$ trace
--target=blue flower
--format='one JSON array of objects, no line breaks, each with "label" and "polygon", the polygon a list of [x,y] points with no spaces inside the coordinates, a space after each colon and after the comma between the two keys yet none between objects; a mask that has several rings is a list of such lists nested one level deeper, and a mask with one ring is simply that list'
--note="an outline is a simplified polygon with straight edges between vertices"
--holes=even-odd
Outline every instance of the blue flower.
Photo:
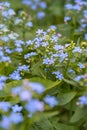
[{"label": "blue flower", "polygon": [[17,86],[19,87],[12,88],[11,91],[12,95],[19,95],[22,89],[21,86]]},{"label": "blue flower", "polygon": [[39,2],[39,6],[43,9],[45,9],[47,7],[46,3],[42,1],[43,2]]},{"label": "blue flower", "polygon": [[78,63],[78,65],[80,68],[81,69],[85,68],[84,64],[80,63]]},{"label": "blue flower", "polygon": [[73,9],[73,8],[72,4],[69,4],[69,3],[65,5],[65,8],[69,10]]},{"label": "blue flower", "polygon": [[7,77],[5,76],[1,76],[0,79],[0,90],[4,89],[2,88],[5,87],[5,82],[7,79]]},{"label": "blue flower", "polygon": [[33,24],[30,20],[26,25],[30,27],[33,27]]},{"label": "blue flower", "polygon": [[32,52],[24,55],[24,59],[28,59],[29,57],[36,56],[38,54],[36,52]]},{"label": "blue flower", "polygon": [[23,121],[23,117],[21,113],[13,113],[15,112],[11,113],[11,115],[9,117],[10,121],[15,124],[17,124]]},{"label": "blue flower", "polygon": [[58,102],[56,98],[56,97],[48,95],[44,98],[45,103],[47,103],[50,107],[54,107],[55,106],[59,103]]},{"label": "blue flower", "polygon": [[20,111],[24,108],[23,107],[16,104],[17,105],[12,106],[12,111],[15,112],[22,112]]},{"label": "blue flower", "polygon": [[45,12],[38,12],[37,14],[37,18],[40,19],[44,18],[45,16]]},{"label": "blue flower", "polygon": [[43,60],[43,64],[49,65],[54,64],[54,59],[52,58],[46,58],[44,59]]},{"label": "blue flower", "polygon": [[56,72],[51,73],[56,75],[56,79],[57,78],[60,80],[64,79],[63,78],[63,74],[58,71],[54,71]]},{"label": "blue flower", "polygon": [[1,102],[0,103],[0,110],[2,110],[6,112],[10,109],[11,105],[9,102],[5,102],[3,101]]},{"label": "blue flower", "polygon": [[84,39],[87,40],[87,34],[84,34]]},{"label": "blue flower", "polygon": [[84,78],[84,75],[80,75],[76,77],[75,76],[75,81],[79,81]]},{"label": "blue flower", "polygon": [[82,53],[82,49],[79,47],[75,47],[72,52],[75,53],[75,52]]},{"label": "blue flower", "polygon": [[33,114],[34,113],[38,111],[42,112],[43,110],[44,112],[44,103],[36,99],[32,99],[32,100],[28,102],[25,106],[26,110],[27,110],[31,113]]},{"label": "blue flower", "polygon": [[16,80],[20,80],[21,78],[20,73],[18,71],[14,71],[13,73],[9,75],[11,79]]},{"label": "blue flower", "polygon": [[39,83],[35,82],[29,82],[29,85],[32,90],[37,92],[39,94],[43,93],[45,89],[43,85]]},{"label": "blue flower", "polygon": [[87,105],[87,96],[83,96],[79,97],[79,103],[83,105]]},{"label": "blue flower", "polygon": [[66,22],[70,20],[71,20],[70,16],[65,16],[64,18],[64,22]]},{"label": "blue flower", "polygon": [[10,118],[4,115],[2,117],[2,121],[0,123],[0,127],[6,130],[6,129],[10,129],[11,123],[10,119],[8,119]]},{"label": "blue flower", "polygon": [[32,93],[27,90],[22,90],[19,94],[21,102],[22,101],[30,101],[32,97]]},{"label": "blue flower", "polygon": [[15,16],[15,11],[13,9],[10,9],[2,11],[2,16],[8,19],[10,19],[14,14]]},{"label": "blue flower", "polygon": [[20,71],[28,71],[29,69],[30,68],[26,65],[20,65],[22,66],[18,66],[17,70]]}]

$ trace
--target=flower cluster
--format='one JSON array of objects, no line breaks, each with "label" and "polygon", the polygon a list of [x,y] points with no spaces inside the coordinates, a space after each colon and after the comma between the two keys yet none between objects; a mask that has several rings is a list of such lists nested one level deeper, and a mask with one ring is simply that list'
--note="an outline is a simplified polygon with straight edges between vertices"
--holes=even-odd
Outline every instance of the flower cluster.
[{"label": "flower cluster", "polygon": [[[24,11],[18,11],[11,8],[10,3],[6,2],[0,2],[0,14],[1,18],[0,25],[0,128],[5,130],[9,129],[13,126],[27,122],[31,123],[34,116],[37,116],[38,112],[40,114],[53,110],[53,107],[55,107],[54,111],[59,108],[60,116],[63,111],[68,110],[65,114],[69,111],[70,107],[67,103],[72,100],[75,96],[76,92],[78,92],[82,89],[86,89],[87,85],[87,42],[86,44],[87,36],[86,32],[87,22],[87,8],[86,10],[87,2],[84,0],[74,0],[73,4],[66,1],[64,6],[66,13],[64,20],[64,25],[60,25],[58,29],[56,25],[51,25],[45,29],[34,30],[34,23],[32,22],[32,18],[34,21],[34,17]],[[39,22],[46,15],[44,11],[47,9],[47,3],[41,0],[22,0],[22,4],[27,5],[35,12]],[[84,93],[81,91],[80,96],[78,94],[74,103],[75,105],[77,100],[79,101],[79,105],[87,105],[87,96],[87,92]],[[69,26],[71,30],[69,36],[67,36],[68,31],[66,34],[67,38],[65,37],[60,29],[63,26]],[[79,37],[76,41],[76,37],[80,36],[85,41],[81,41]],[[67,95],[67,99],[65,95],[69,92],[71,93]],[[62,105],[62,110],[60,113],[61,103]],[[71,110],[71,114],[76,110]],[[40,13],[37,9],[41,9]],[[81,13],[81,17],[77,14]],[[65,93],[63,98],[63,94],[60,93]],[[78,15],[78,21],[76,18]],[[78,34],[79,31],[82,34]],[[75,16],[75,11],[77,15]],[[66,108],[64,105],[66,104]]]},{"label": "flower cluster", "polygon": [[[11,98],[14,100],[14,98],[21,102],[22,105],[18,105],[18,103],[14,104],[9,103],[11,102],[4,101],[0,101],[0,109],[1,113],[5,112],[4,113],[4,116],[2,113],[2,115],[0,123],[0,127],[4,129],[9,129],[12,125],[13,124],[17,124],[24,121],[25,116],[27,119],[32,117],[35,114],[33,113],[39,112],[43,112],[45,109],[46,104],[47,104],[51,107],[55,107],[53,106],[58,105],[58,101],[57,100],[54,96],[46,95],[43,100],[42,100],[35,98],[34,93],[37,93],[38,95],[38,96],[42,94],[45,90],[44,86],[42,84],[35,82],[30,82],[26,79],[24,79],[22,85],[20,86],[12,87],[10,91]],[[27,111],[27,115],[25,115],[23,116],[22,112],[24,111]],[[5,115],[7,112],[11,112],[10,113],[9,115]],[[1,78],[4,80],[4,77]],[[4,124],[5,122],[5,126]]]}]

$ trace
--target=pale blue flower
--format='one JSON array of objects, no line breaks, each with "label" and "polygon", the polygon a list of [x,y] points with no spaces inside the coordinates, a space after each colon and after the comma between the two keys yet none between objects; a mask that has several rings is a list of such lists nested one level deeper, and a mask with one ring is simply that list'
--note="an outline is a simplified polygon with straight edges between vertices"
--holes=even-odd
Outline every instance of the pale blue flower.
[{"label": "pale blue flower", "polygon": [[80,63],[78,63],[78,65],[80,68],[81,69],[85,68],[84,64]]},{"label": "pale blue flower", "polygon": [[17,70],[20,71],[28,71],[29,69],[30,68],[26,65],[20,65],[22,66],[18,66]]},{"label": "pale blue flower", "polygon": [[84,78],[84,75],[80,75],[76,77],[75,76],[75,81],[79,81]]},{"label": "pale blue flower", "polygon": [[56,79],[57,78],[60,80],[64,79],[63,78],[63,74],[58,71],[54,71],[56,72],[51,73],[56,75]]},{"label": "pale blue flower", "polygon": [[44,86],[42,84],[35,82],[29,82],[29,85],[32,90],[37,92],[39,94],[43,93],[45,90]]},{"label": "pale blue flower", "polygon": [[10,129],[11,123],[11,122],[9,118],[10,117],[8,117],[4,115],[3,114],[2,119],[0,123],[0,127],[6,130],[6,129]]},{"label": "pale blue flower", "polygon": [[45,16],[45,12],[41,12],[43,11],[37,13],[37,18],[40,19],[44,18]]},{"label": "pale blue flower", "polygon": [[59,103],[58,102],[55,96],[53,96],[47,95],[44,99],[45,103],[47,103],[50,107],[54,107],[55,106]]},{"label": "pale blue flower", "polygon": [[9,75],[11,79],[16,80],[20,80],[21,78],[20,73],[18,71],[14,71],[13,73]]},{"label": "pale blue flower", "polygon": [[33,24],[30,20],[26,25],[29,27],[33,27]]},{"label": "pale blue flower", "polygon": [[34,113],[38,111],[42,112],[43,110],[44,112],[44,103],[40,101],[37,99],[32,99],[32,100],[28,102],[25,106],[25,109],[29,111],[30,113]]},{"label": "pale blue flower", "polygon": [[22,90],[19,94],[21,102],[22,101],[30,101],[32,97],[32,93],[27,90]]},{"label": "pale blue flower", "polygon": [[17,124],[21,122],[23,122],[24,119],[21,113],[14,113],[14,112],[10,114],[9,118],[12,123]]},{"label": "pale blue flower", "polygon": [[16,104],[17,105],[12,106],[12,111],[15,112],[21,112],[23,108],[23,107]]},{"label": "pale blue flower", "polygon": [[2,110],[6,112],[10,109],[11,105],[10,102],[1,101],[0,104],[0,110]]},{"label": "pale blue flower", "polygon": [[83,105],[87,105],[87,96],[83,96],[79,97],[79,103]]}]

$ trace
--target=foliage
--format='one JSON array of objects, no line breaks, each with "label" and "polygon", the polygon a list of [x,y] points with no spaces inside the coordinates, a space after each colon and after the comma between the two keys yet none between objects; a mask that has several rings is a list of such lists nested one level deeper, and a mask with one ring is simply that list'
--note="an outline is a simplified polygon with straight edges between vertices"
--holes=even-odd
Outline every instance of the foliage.
[{"label": "foliage", "polygon": [[52,0],[21,0],[15,1],[13,0],[9,1],[4,0],[0,2],[0,130],[14,130],[18,128],[21,130],[59,130],[86,130],[87,128],[87,78],[87,32],[87,4],[86,0],[55,0],[53,3]]}]

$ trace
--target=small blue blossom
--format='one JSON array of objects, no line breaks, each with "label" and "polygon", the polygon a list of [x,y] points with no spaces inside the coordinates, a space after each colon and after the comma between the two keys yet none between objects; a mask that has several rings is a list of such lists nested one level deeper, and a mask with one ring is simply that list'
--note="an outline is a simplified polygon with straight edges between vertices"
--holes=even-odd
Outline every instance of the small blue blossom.
[{"label": "small blue blossom", "polygon": [[84,75],[80,75],[76,77],[75,76],[75,81],[79,81],[84,78]]},{"label": "small blue blossom", "polygon": [[46,58],[44,59],[43,60],[43,64],[49,65],[54,64],[54,59],[52,58]]},{"label": "small blue blossom", "polygon": [[27,59],[33,56],[36,56],[38,54],[36,52],[32,52],[24,55],[24,59]]},{"label": "small blue blossom", "polygon": [[9,102],[5,102],[3,101],[1,102],[0,103],[0,110],[2,110],[6,112],[8,112],[9,108],[10,110],[11,104]]},{"label": "small blue blossom", "polygon": [[35,82],[29,82],[29,85],[32,90],[37,92],[39,94],[43,93],[45,90],[44,86],[42,84]]},{"label": "small blue blossom", "polygon": [[87,96],[83,96],[79,97],[79,103],[83,105],[87,105]]},{"label": "small blue blossom", "polygon": [[18,66],[17,70],[20,71],[28,71],[29,69],[30,68],[26,65],[20,65],[22,66]]},{"label": "small blue blossom", "polygon": [[30,101],[32,97],[32,93],[27,90],[22,90],[19,94],[21,102],[22,101]]},{"label": "small blue blossom", "polygon": [[87,40],[87,34],[84,34],[84,39]]},{"label": "small blue blossom", "polygon": [[44,33],[43,29],[38,29],[36,33],[38,36],[42,34],[44,34]]},{"label": "small blue blossom", "polygon": [[9,42],[9,37],[5,35],[6,36],[1,36],[0,39],[1,40],[5,42]]},{"label": "small blue blossom", "polygon": [[59,54],[60,59],[59,62],[61,62],[67,58],[68,56],[68,54],[67,53],[63,53],[63,52]]},{"label": "small blue blossom", "polygon": [[40,19],[44,18],[45,16],[45,12],[38,12],[37,14],[37,18]]},{"label": "small blue blossom", "polygon": [[64,47],[62,45],[58,45],[56,44],[55,43],[54,48],[56,51],[61,50],[63,50]]},{"label": "small blue blossom", "polygon": [[69,10],[73,9],[73,8],[72,4],[69,3],[65,5],[65,8]]},{"label": "small blue blossom", "polygon": [[54,71],[56,72],[51,73],[56,75],[56,79],[57,78],[60,80],[64,79],[63,78],[63,74],[58,71]]},{"label": "small blue blossom", "polygon": [[64,22],[66,22],[72,19],[71,18],[70,16],[65,16],[64,18]]},{"label": "small blue blossom", "polygon": [[17,86],[19,87],[12,88],[11,91],[12,95],[19,95],[22,89],[21,86]]},{"label": "small blue blossom", "polygon": [[44,99],[45,103],[47,103],[50,107],[54,107],[55,106],[59,103],[58,102],[55,96],[53,96],[47,95]]},{"label": "small blue blossom", "polygon": [[23,40],[15,40],[15,45],[16,47],[20,47],[25,44]]},{"label": "small blue blossom", "polygon": [[14,71],[13,73],[9,75],[11,79],[16,80],[20,80],[21,78],[20,73],[18,71]]},{"label": "small blue blossom", "polygon": [[33,27],[33,24],[30,20],[26,25],[29,27]]},{"label": "small blue blossom", "polygon": [[5,52],[9,54],[10,54],[14,51],[12,50],[7,46],[5,46]]},{"label": "small blue blossom", "polygon": [[75,71],[71,69],[68,69],[68,72],[71,73],[75,74]]},{"label": "small blue blossom", "polygon": [[15,11],[14,10],[9,8],[10,9],[2,11],[2,16],[8,19],[9,19],[13,16],[15,15]]},{"label": "small blue blossom", "polygon": [[11,60],[9,56],[4,56],[0,57],[0,62],[11,62]]},{"label": "small blue blossom", "polygon": [[18,48],[15,48],[15,51],[20,53],[24,50],[20,47],[16,47]]},{"label": "small blue blossom", "polygon": [[10,118],[4,115],[2,117],[2,121],[0,123],[0,127],[6,130],[6,129],[10,129],[11,123],[10,119],[8,119]]},{"label": "small blue blossom", "polygon": [[39,2],[39,6],[43,9],[45,9],[47,7],[46,3],[42,1],[43,2]]},{"label": "small blue blossom", "polygon": [[16,104],[17,105],[12,106],[12,111],[15,112],[21,112],[23,108],[23,107]]},{"label": "small blue blossom", "polygon": [[78,63],[78,65],[80,68],[81,69],[85,68],[84,64],[80,63]]},{"label": "small blue blossom", "polygon": [[26,46],[33,45],[33,41],[31,40],[27,41],[26,41],[25,45],[26,43]]},{"label": "small blue blossom", "polygon": [[75,47],[72,52],[75,53],[76,52],[81,53],[82,51],[83,50],[79,47]]},{"label": "small blue blossom", "polygon": [[28,102],[25,106],[26,110],[27,110],[31,113],[33,114],[34,113],[38,111],[42,112],[43,110],[44,112],[44,103],[36,99],[32,99],[32,100]]},{"label": "small blue blossom", "polygon": [[5,76],[1,76],[0,79],[0,90],[4,89],[2,88],[5,87],[5,82],[7,79],[7,77]]},{"label": "small blue blossom", "polygon": [[14,112],[10,114],[9,118],[12,123],[17,124],[23,121],[24,120],[22,114],[20,113],[14,113]]},{"label": "small blue blossom", "polygon": [[87,17],[87,10],[83,10],[84,16],[86,19]]},{"label": "small blue blossom", "polygon": [[58,28],[54,25],[52,25],[48,28],[56,30]]}]

